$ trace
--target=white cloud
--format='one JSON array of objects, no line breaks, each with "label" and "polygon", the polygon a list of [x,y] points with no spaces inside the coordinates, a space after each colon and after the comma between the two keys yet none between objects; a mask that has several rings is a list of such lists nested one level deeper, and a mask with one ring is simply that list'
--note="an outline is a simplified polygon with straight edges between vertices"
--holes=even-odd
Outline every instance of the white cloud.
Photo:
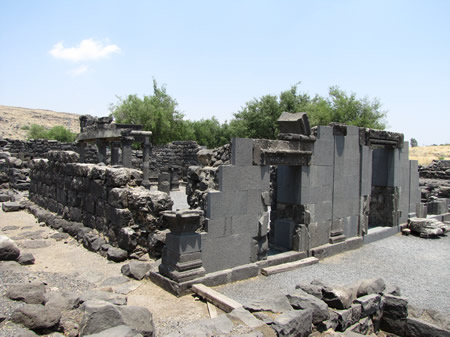
[{"label": "white cloud", "polygon": [[52,56],[58,59],[62,59],[77,62],[82,61],[97,60],[106,57],[111,54],[120,52],[120,48],[114,44],[109,44],[105,45],[102,41],[96,41],[92,39],[81,40],[81,43],[75,47],[65,48],[63,45],[63,41],[57,43],[53,47],[49,52]]},{"label": "white cloud", "polygon": [[70,73],[71,75],[76,76],[81,75],[83,73],[87,72],[88,68],[89,69],[88,65],[82,65],[78,67],[71,70]]}]

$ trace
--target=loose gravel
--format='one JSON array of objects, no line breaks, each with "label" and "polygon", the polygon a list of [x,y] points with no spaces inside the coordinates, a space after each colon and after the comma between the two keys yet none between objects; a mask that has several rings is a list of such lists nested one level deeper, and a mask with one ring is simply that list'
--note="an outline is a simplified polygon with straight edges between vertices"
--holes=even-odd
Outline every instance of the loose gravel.
[{"label": "loose gravel", "polygon": [[261,276],[248,280],[217,287],[216,290],[244,304],[254,298],[260,298],[269,294],[282,294],[293,290],[298,283],[309,283],[313,280],[322,280],[325,284],[336,285],[347,285],[361,280],[382,277],[388,285],[400,287],[403,296],[408,298],[410,304],[419,308],[437,310],[450,316],[450,292],[448,288],[448,283],[450,279],[450,235],[436,239],[424,239],[413,236],[403,236],[399,234],[389,238],[368,244],[357,250],[347,252],[322,260],[319,264],[267,277]]}]

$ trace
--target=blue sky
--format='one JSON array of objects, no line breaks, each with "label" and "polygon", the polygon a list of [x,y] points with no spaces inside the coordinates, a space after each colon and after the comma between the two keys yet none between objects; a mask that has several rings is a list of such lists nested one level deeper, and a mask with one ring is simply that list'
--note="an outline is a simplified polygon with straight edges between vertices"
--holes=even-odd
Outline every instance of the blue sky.
[{"label": "blue sky", "polygon": [[277,94],[301,81],[300,90],[312,94],[326,95],[329,87],[335,85],[348,92],[354,92],[360,97],[379,98],[388,114],[389,129],[405,133],[405,139],[416,138],[420,145],[450,143],[450,1],[362,1],[232,1],[46,1],[0,0],[0,104],[101,116],[107,115],[109,104],[117,102],[116,96],[152,94],[152,77],[166,86],[168,93],[178,101],[180,109],[188,119],[196,120],[215,116],[221,121],[229,120],[248,100],[267,94]]}]

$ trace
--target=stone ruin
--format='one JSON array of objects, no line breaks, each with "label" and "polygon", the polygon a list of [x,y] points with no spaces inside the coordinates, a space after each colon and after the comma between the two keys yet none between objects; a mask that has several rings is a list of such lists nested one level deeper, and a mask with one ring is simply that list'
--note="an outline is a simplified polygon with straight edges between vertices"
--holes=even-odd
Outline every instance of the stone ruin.
[{"label": "stone ruin", "polygon": [[[177,144],[188,150],[172,151],[158,171],[151,168],[152,156],[151,132],[144,132],[140,126],[112,123],[112,118],[80,117],[81,132],[72,148],[79,153],[52,151],[45,153],[46,159],[33,159],[27,174],[17,170],[21,159],[11,159],[7,170],[15,172],[17,186],[29,187],[30,199],[36,205],[28,207],[41,221],[70,233],[87,247],[117,261],[129,258],[138,258],[147,253],[156,258],[162,257],[160,268],[149,275],[154,282],[179,295],[188,292],[192,284],[216,285],[256,276],[265,268],[310,257],[323,258],[346,250],[359,248],[365,243],[397,233],[414,217],[426,218],[428,212],[437,221],[449,220],[447,198],[423,200],[428,204],[421,203],[418,163],[409,160],[408,145],[402,134],[333,123],[328,126],[310,127],[306,113],[283,113],[278,121],[280,132],[278,140],[234,138],[232,143],[215,150],[207,150],[184,143]],[[176,189],[184,179],[190,210],[172,210],[170,191]],[[133,155],[132,142],[142,143],[142,156]],[[88,149],[95,147],[98,164],[92,164]],[[179,161],[175,163],[176,152]]]}]

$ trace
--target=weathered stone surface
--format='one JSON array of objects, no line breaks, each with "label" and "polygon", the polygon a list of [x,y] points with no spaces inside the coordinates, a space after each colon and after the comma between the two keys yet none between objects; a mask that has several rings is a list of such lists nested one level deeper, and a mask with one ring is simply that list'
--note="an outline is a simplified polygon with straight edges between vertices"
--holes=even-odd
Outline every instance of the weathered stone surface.
[{"label": "weathered stone surface", "polygon": [[14,212],[19,211],[25,208],[19,203],[17,202],[3,202],[2,205],[2,210],[5,212]]},{"label": "weathered stone surface", "polygon": [[414,232],[421,236],[421,237],[426,238],[434,237],[442,235],[450,230],[450,226],[446,225],[446,224],[435,219],[411,218],[409,220],[409,228]]},{"label": "weathered stone surface", "polygon": [[434,325],[414,318],[407,318],[406,329],[405,335],[409,337],[433,337],[437,336],[442,337],[450,337],[450,330],[445,330]]},{"label": "weathered stone surface", "polygon": [[292,310],[292,306],[290,305],[289,301],[286,297],[274,296],[271,297],[267,297],[258,299],[254,299],[249,302],[244,304],[245,309],[249,310],[251,312],[263,311],[267,311],[275,313],[280,313],[290,311]]},{"label": "weathered stone surface", "polygon": [[131,261],[131,262],[122,266],[121,270],[122,274],[123,274],[129,277],[139,280],[143,279],[144,277],[151,268],[151,264],[144,262]]},{"label": "weathered stone surface", "polygon": [[105,245],[105,240],[94,233],[90,232],[85,234],[83,239],[83,243],[84,247],[90,250],[95,252],[99,250],[104,243]]},{"label": "weathered stone surface", "polygon": [[408,303],[407,298],[390,295],[384,295],[383,318],[388,317],[394,319],[406,319],[408,316]]},{"label": "weathered stone surface", "polygon": [[73,298],[68,298],[59,293],[55,292],[47,292],[45,298],[45,306],[54,308],[60,311],[69,310],[73,308],[75,303]]},{"label": "weathered stone surface", "polygon": [[305,337],[309,336],[312,330],[312,309],[306,310],[300,310],[290,311],[282,314],[276,318],[274,322],[271,326],[276,332],[278,336],[292,336]]},{"label": "weathered stone surface", "polygon": [[307,293],[299,289],[286,295],[292,307],[297,310],[302,309],[313,309],[312,317],[313,323],[317,323],[329,319],[328,305],[323,301],[314,296]]},{"label": "weathered stone surface", "polygon": [[323,285],[315,284],[298,284],[297,286],[296,284],[296,289],[300,289],[309,294],[314,296],[319,299],[322,299],[322,290],[324,287]]},{"label": "weathered stone surface", "polygon": [[7,237],[2,235],[0,235],[0,260],[15,260],[19,257],[20,253],[20,251],[18,247],[15,243],[14,241]]},{"label": "weathered stone surface", "polygon": [[227,314],[229,318],[239,319],[241,321],[247,326],[251,328],[256,328],[264,325],[266,324],[262,321],[258,319],[248,311],[242,307],[235,309],[229,313]]},{"label": "weathered stone surface", "polygon": [[29,304],[40,304],[44,303],[45,299],[45,293],[46,291],[44,283],[21,283],[19,284],[13,284],[9,285],[6,295],[9,299],[15,300],[22,301]]},{"label": "weathered stone surface", "polygon": [[80,335],[87,335],[97,333],[116,326],[122,325],[126,325],[130,327],[134,330],[140,333],[145,337],[150,337],[154,336],[154,327],[151,313],[145,307],[125,306],[116,306],[108,302],[96,300],[92,300],[84,303],[82,308],[84,312],[84,316],[81,325]]},{"label": "weathered stone surface", "polygon": [[197,321],[182,328],[180,332],[170,333],[164,337],[198,337],[221,336],[228,336],[233,328],[233,322],[225,315],[221,315],[212,319],[206,319]]},{"label": "weathered stone surface", "polygon": [[81,305],[82,304],[91,300],[98,300],[107,302],[116,305],[126,305],[127,303],[127,297],[123,295],[105,291],[97,290],[88,290],[80,295],[76,301],[77,306]]},{"label": "weathered stone surface", "polygon": [[381,296],[377,294],[371,294],[369,295],[363,296],[356,299],[355,302],[361,304],[362,307],[361,314],[364,318],[376,312],[381,309]]},{"label": "weathered stone surface", "polygon": [[364,280],[361,282],[358,288],[357,293],[357,297],[359,297],[371,294],[379,294],[383,292],[386,288],[386,286],[384,280],[380,278],[376,279],[366,280]]},{"label": "weathered stone surface", "polygon": [[125,261],[128,257],[128,252],[120,248],[110,247],[107,251],[107,259],[116,262],[120,262]]},{"label": "weathered stone surface", "polygon": [[128,326],[124,325],[120,325],[102,331],[97,333],[83,336],[86,337],[142,337],[142,334],[139,333],[134,331]]},{"label": "weathered stone surface", "polygon": [[58,309],[37,304],[27,304],[24,306],[19,308],[12,313],[11,320],[15,323],[22,324],[26,327],[33,330],[37,331],[51,328],[58,324],[61,317],[61,313]]},{"label": "weathered stone surface", "polygon": [[345,309],[350,308],[352,301],[352,294],[350,290],[346,288],[342,287],[337,287],[330,288],[332,287],[325,287],[323,290],[323,300],[329,307],[337,309]]},{"label": "weathered stone surface", "polygon": [[22,253],[24,254],[20,254],[19,258],[16,260],[22,265],[29,265],[34,264],[35,260],[35,258],[32,253]]}]

